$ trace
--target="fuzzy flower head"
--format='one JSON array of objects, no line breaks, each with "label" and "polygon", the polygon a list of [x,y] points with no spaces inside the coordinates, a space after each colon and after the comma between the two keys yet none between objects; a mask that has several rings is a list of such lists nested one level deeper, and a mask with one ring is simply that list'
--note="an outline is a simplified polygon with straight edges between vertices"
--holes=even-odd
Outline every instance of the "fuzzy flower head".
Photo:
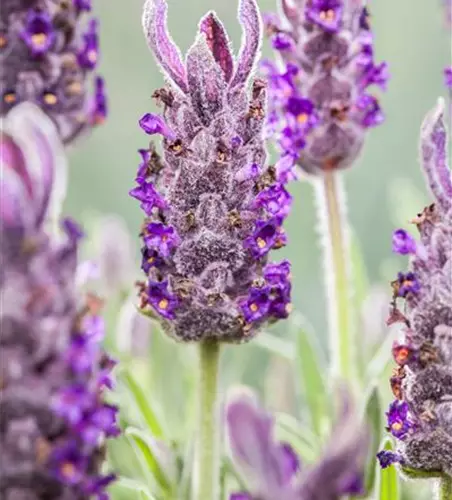
[{"label": "fuzzy flower head", "polygon": [[84,14],[91,9],[91,1],[67,0],[57,2],[50,0],[19,0],[15,2],[5,2],[0,13],[1,26],[0,37],[0,60],[2,67],[2,73],[0,77],[0,114],[5,115],[11,108],[24,101],[33,102],[52,118],[57,125],[59,134],[64,143],[68,144],[81,134],[104,120],[107,112],[104,85],[100,77],[90,78],[96,71],[99,60],[98,22],[95,18],[83,23]]},{"label": "fuzzy flower head", "polygon": [[261,36],[261,24],[255,0],[240,0],[239,19],[244,32],[242,47],[236,59],[231,52],[229,39],[221,23],[212,11],[200,21],[198,34],[183,63],[179,51],[170,38],[166,26],[166,4],[164,0],[147,0],[144,10],[143,23],[148,43],[168,80],[167,86],[155,92],[154,97],[163,108],[162,115],[146,113],[138,123],[146,134],[162,136],[163,157],[159,155],[152,144],[148,150],[140,150],[141,161],[136,178],[136,186],[129,194],[138,200],[146,217],[142,227],[142,267],[147,279],[140,284],[141,308],[144,313],[159,318],[168,334],[179,340],[195,341],[214,336],[223,341],[237,342],[252,337],[263,323],[287,317],[290,310],[290,266],[288,262],[268,263],[268,253],[285,245],[287,239],[282,225],[290,210],[291,198],[275,168],[267,166],[262,134],[265,115],[265,83],[256,78],[248,85],[259,51]]},{"label": "fuzzy flower head", "polygon": [[[423,169],[435,202],[427,207],[412,220],[419,234],[417,238],[401,228],[392,235],[394,252],[411,257],[408,272],[401,272],[393,283],[394,297],[389,323],[402,322],[405,334],[403,342],[394,344],[393,354],[398,367],[390,381],[396,400],[392,403],[388,412],[388,430],[396,437],[399,446],[396,455],[389,460],[383,452],[379,457],[383,467],[397,460],[411,469],[452,475],[452,177],[448,163],[447,134],[443,119],[444,101],[439,99],[438,105],[427,115],[422,126],[420,141],[420,156]],[[404,307],[399,309],[399,301],[404,301]]]},{"label": "fuzzy flower head", "polygon": [[269,115],[267,123],[267,134],[277,140],[280,150],[307,173],[319,174],[323,171],[348,167],[355,160],[361,149],[368,129],[381,124],[384,117],[377,98],[368,89],[373,86],[385,89],[388,78],[388,68],[386,63],[377,63],[374,58],[373,37],[369,22],[369,12],[361,1],[337,0],[281,0],[281,15],[270,14],[265,17],[266,31],[277,54],[278,62],[265,61],[261,67],[269,80]]},{"label": "fuzzy flower head", "polygon": [[[2,176],[1,183],[2,199],[0,205],[0,253],[1,257],[0,278],[1,307],[0,318],[2,362],[0,372],[0,398],[2,465],[0,469],[0,498],[61,498],[74,499],[95,497],[106,498],[105,487],[114,479],[113,475],[100,475],[105,437],[117,436],[116,416],[117,408],[104,402],[103,391],[112,384],[110,371],[114,363],[103,351],[100,345],[104,332],[104,325],[99,313],[102,302],[94,296],[83,296],[74,285],[78,262],[77,251],[83,233],[78,225],[70,219],[59,220],[59,211],[64,193],[65,163],[63,149],[53,123],[32,103],[22,103],[7,115],[0,140]],[[55,232],[57,219],[61,228]]]},{"label": "fuzzy flower head", "polygon": [[359,421],[354,407],[347,392],[342,391],[342,406],[338,420],[322,456],[317,463],[310,466],[304,466],[291,446],[286,443],[278,442],[274,437],[274,418],[259,406],[251,394],[239,394],[231,398],[226,408],[226,421],[231,452],[238,471],[245,480],[248,490],[232,494],[228,500],[337,500],[348,494],[363,494],[362,473],[367,445],[365,429]]}]

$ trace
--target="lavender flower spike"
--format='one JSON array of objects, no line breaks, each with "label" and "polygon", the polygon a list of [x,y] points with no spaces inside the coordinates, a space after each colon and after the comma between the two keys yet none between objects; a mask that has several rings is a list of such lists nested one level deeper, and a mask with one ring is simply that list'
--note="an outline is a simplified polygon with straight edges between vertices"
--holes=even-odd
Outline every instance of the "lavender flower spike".
[{"label": "lavender flower spike", "polygon": [[381,124],[384,118],[376,97],[368,92],[369,87],[375,85],[385,89],[388,78],[388,68],[386,63],[376,63],[374,59],[373,36],[369,22],[369,13],[362,1],[327,0],[281,0],[281,16],[267,15],[265,21],[267,34],[271,37],[272,45],[278,54],[279,64],[266,61],[262,66],[269,79],[270,111],[267,129],[269,134],[276,138],[281,150],[307,173],[318,174],[325,170],[340,169],[350,166],[361,150],[368,128]]},{"label": "lavender flower spike", "polygon": [[365,429],[359,421],[354,407],[347,392],[343,391],[341,413],[320,461],[308,468],[301,465],[298,456],[289,444],[275,441],[273,434],[273,417],[258,406],[251,394],[239,394],[232,398],[226,408],[226,419],[232,455],[250,490],[230,495],[230,500],[312,500],[338,500],[345,494],[362,494],[362,474],[367,446],[365,435]]},{"label": "lavender flower spike", "polygon": [[0,14],[0,62],[2,69],[0,80],[0,112],[2,116],[19,103],[29,101],[39,106],[57,125],[60,136],[65,144],[70,143],[83,132],[102,122],[106,115],[106,104],[103,80],[99,77],[93,79],[89,78],[96,70],[99,61],[98,20],[92,19],[86,27],[83,22],[84,12],[91,10],[91,0],[68,0],[57,2],[50,0],[18,0],[13,2],[4,2]]},{"label": "lavender flower spike", "polygon": [[[444,103],[441,98],[438,104],[426,117],[421,129],[420,148],[421,163],[435,201],[413,220],[421,236],[410,252],[411,256],[409,273],[399,273],[399,279],[393,282],[394,294],[393,310],[389,322],[399,321],[403,323],[405,338],[403,342],[394,346],[393,352],[398,368],[390,381],[396,399],[388,412],[388,429],[397,439],[398,445],[397,456],[399,462],[409,469],[452,476],[452,222],[452,177],[447,161],[447,134],[443,119]],[[404,299],[403,313],[398,309],[397,300]],[[395,251],[403,253],[398,246]]]},{"label": "lavender flower spike", "polygon": [[51,121],[32,103],[22,103],[10,112],[4,120],[0,144],[2,174],[0,214],[0,290],[2,306],[0,310],[1,350],[0,377],[0,443],[2,454],[0,469],[0,497],[6,500],[19,498],[33,500],[55,499],[106,498],[105,487],[114,480],[114,475],[100,475],[105,439],[118,433],[115,421],[117,408],[102,401],[105,387],[111,387],[110,370],[115,363],[103,353],[99,343],[103,335],[103,322],[99,314],[101,303],[96,297],[79,295],[74,284],[77,265],[77,247],[83,232],[70,218],[62,221],[59,236],[46,230],[47,219],[58,213],[63,183],[57,179],[63,174],[65,165],[60,156],[63,147],[58,141],[57,132]]},{"label": "lavender flower spike", "polygon": [[237,61],[232,55],[227,34],[214,12],[210,12],[200,21],[198,34],[183,63],[179,53],[166,30],[166,5],[164,0],[148,0],[144,6],[143,24],[149,44],[168,79],[168,85],[153,95],[163,107],[162,116],[148,113],[139,122],[147,135],[160,135],[163,140],[163,158],[158,154],[152,144],[148,150],[140,150],[141,159],[136,180],[137,185],[129,194],[138,200],[146,216],[142,231],[142,267],[147,280],[140,284],[141,307],[143,312],[158,318],[171,336],[178,340],[193,341],[216,338],[222,341],[235,342],[252,338],[264,322],[287,317],[290,309],[290,266],[288,262],[268,263],[269,251],[285,246],[286,238],[282,225],[289,212],[291,198],[273,166],[267,166],[262,131],[265,115],[265,82],[254,78],[250,92],[247,83],[254,68],[260,46],[261,25],[255,0],[240,0],[239,19],[244,30],[243,43]]}]

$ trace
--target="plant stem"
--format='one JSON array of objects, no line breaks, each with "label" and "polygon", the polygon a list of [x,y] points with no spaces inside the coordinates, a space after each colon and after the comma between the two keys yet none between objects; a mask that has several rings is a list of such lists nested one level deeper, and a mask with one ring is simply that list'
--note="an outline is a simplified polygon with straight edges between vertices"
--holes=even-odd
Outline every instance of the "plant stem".
[{"label": "plant stem", "polygon": [[198,441],[197,486],[197,500],[217,500],[218,496],[219,474],[219,444],[217,424],[217,410],[216,403],[218,379],[220,352],[220,344],[215,341],[204,341],[199,345],[200,367],[199,390]]},{"label": "plant stem", "polygon": [[441,477],[440,484],[440,500],[452,500],[452,477],[448,475],[444,475]]},{"label": "plant stem", "polygon": [[348,227],[345,212],[345,206],[344,195],[338,173],[333,171],[326,171],[317,186],[319,213],[322,235],[324,235],[324,269],[326,282],[328,306],[329,338],[331,371],[334,377],[340,376],[345,379],[351,379],[354,369],[352,350],[351,291],[351,285],[349,277],[349,267],[351,260],[347,238],[347,231]]}]

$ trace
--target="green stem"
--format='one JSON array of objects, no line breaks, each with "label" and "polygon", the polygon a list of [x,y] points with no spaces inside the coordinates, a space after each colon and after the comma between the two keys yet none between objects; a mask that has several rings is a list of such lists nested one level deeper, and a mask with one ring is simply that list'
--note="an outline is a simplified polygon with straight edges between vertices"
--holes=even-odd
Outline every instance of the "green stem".
[{"label": "green stem", "polygon": [[220,346],[218,342],[214,341],[205,341],[200,344],[199,352],[200,358],[199,399],[199,411],[197,479],[196,483],[197,487],[197,500],[217,500],[218,496],[219,474],[219,445],[217,425],[217,413],[216,402],[218,379],[220,352]]},{"label": "green stem", "polygon": [[441,478],[440,483],[440,500],[452,500],[452,477],[447,475],[443,475]]},{"label": "green stem", "polygon": [[318,187],[319,203],[319,216],[324,236],[324,255],[325,261],[324,270],[326,277],[328,308],[330,357],[331,369],[333,376],[348,379],[352,377],[354,367],[352,352],[352,326],[350,305],[351,301],[351,286],[349,276],[349,267],[351,260],[347,238],[347,221],[344,208],[343,194],[340,189],[339,174],[333,171],[326,171]]}]

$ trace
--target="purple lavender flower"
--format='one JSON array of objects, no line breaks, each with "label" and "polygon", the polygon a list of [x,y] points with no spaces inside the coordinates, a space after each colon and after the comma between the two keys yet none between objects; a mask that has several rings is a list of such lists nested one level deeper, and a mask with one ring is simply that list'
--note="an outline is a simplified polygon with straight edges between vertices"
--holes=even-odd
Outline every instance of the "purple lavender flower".
[{"label": "purple lavender flower", "polygon": [[[452,475],[452,249],[452,177],[447,161],[447,135],[443,119],[444,103],[441,99],[436,108],[429,113],[425,119],[421,131],[420,147],[422,166],[435,201],[432,205],[427,207],[413,220],[420,234],[420,243],[409,243],[411,257],[409,273],[400,273],[395,287],[392,317],[404,324],[405,340],[393,347],[394,358],[399,366],[391,380],[391,385],[398,401],[392,403],[388,415],[388,428],[398,440],[397,460],[410,469]],[[398,308],[397,300],[404,297],[403,314]],[[386,464],[387,457],[383,456],[382,467]],[[396,250],[401,250],[398,244]]]},{"label": "purple lavender flower", "polygon": [[368,92],[369,86],[376,85],[384,90],[389,77],[387,64],[374,62],[373,37],[369,23],[368,9],[359,2],[346,2],[342,0],[282,0],[281,17],[273,14],[265,16],[266,31],[278,56],[278,63],[266,61],[262,67],[269,81],[270,111],[267,123],[267,134],[276,138],[282,152],[294,157],[294,162],[304,170],[313,173],[350,166],[361,150],[367,129],[379,125],[385,119],[377,98]]},{"label": "purple lavender flower", "polygon": [[32,103],[23,103],[7,114],[0,140],[2,176],[1,183],[2,199],[0,206],[0,251],[1,255],[0,282],[1,301],[0,320],[2,355],[0,397],[2,463],[0,469],[0,498],[63,498],[72,499],[87,498],[96,483],[98,497],[107,498],[105,488],[115,477],[100,474],[105,438],[117,435],[116,407],[105,403],[103,396],[106,385],[111,386],[108,373],[112,364],[100,345],[103,335],[103,322],[99,315],[101,301],[92,295],[84,296],[74,287],[79,242],[83,233],[75,222],[65,219],[58,235],[51,231],[58,219],[65,186],[65,164],[62,145],[52,122]]},{"label": "purple lavender flower", "polygon": [[169,80],[168,86],[155,92],[154,96],[163,107],[162,115],[146,113],[138,124],[149,135],[160,135],[163,139],[163,159],[151,144],[150,150],[140,150],[141,160],[136,178],[137,186],[129,194],[139,200],[146,215],[141,234],[145,246],[142,250],[142,267],[148,279],[140,285],[142,312],[158,317],[170,335],[181,340],[200,340],[213,336],[224,341],[240,341],[253,336],[264,322],[287,317],[290,307],[289,263],[267,264],[269,252],[286,244],[286,237],[281,226],[290,209],[291,197],[278,178],[275,166],[267,167],[262,132],[265,115],[265,83],[255,78],[249,90],[248,85],[260,47],[261,25],[255,0],[240,0],[239,18],[244,30],[244,41],[237,60],[233,57],[226,32],[214,13],[207,14],[200,22],[198,35],[183,64],[179,51],[170,38],[166,28],[166,4],[164,0],[147,0],[143,20],[145,33],[150,47]]},{"label": "purple lavender flower", "polygon": [[87,130],[103,121],[107,112],[103,80],[97,78],[93,94],[89,91],[90,85],[90,76],[97,66],[99,55],[97,28],[97,20],[92,19],[85,29],[83,21],[83,13],[91,10],[91,0],[70,0],[56,3],[52,0],[19,0],[15,2],[5,2],[0,13],[0,23],[3,28],[0,35],[0,54],[2,62],[2,73],[0,79],[0,115],[4,115],[20,102],[32,101],[45,111],[55,122],[63,142],[68,144]]},{"label": "purple lavender flower", "polygon": [[362,473],[367,445],[364,429],[358,420],[357,415],[347,393],[343,391],[342,407],[339,418],[322,457],[319,462],[309,467],[301,465],[298,457],[293,449],[286,443],[281,443],[275,440],[273,433],[274,422],[272,416],[258,406],[254,398],[248,394],[240,394],[232,398],[226,408],[226,420],[230,446],[233,458],[248,487],[248,491],[232,494],[228,500],[273,500],[277,498],[281,500],[338,500],[342,495],[362,493]]},{"label": "purple lavender flower", "polygon": [[448,89],[452,89],[452,66],[451,66],[444,69],[444,80],[445,84]]}]

